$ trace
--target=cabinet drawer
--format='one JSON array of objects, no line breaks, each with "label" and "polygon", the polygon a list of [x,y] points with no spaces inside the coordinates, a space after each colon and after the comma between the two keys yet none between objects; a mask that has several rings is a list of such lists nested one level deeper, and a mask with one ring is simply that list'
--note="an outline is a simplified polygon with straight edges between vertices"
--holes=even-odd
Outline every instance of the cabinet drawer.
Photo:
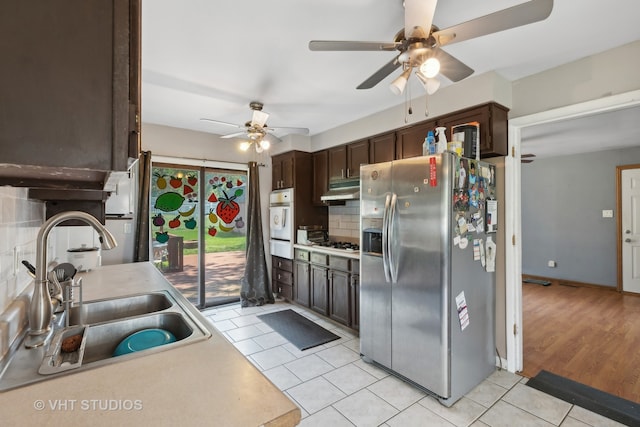
[{"label": "cabinet drawer", "polygon": [[294,273],[286,271],[278,270],[274,272],[274,279],[278,282],[283,285],[287,285],[291,286],[293,283],[293,274]]},{"label": "cabinet drawer", "polygon": [[316,253],[312,252],[311,255],[311,262],[315,264],[326,265],[328,260],[328,255],[320,253]]},{"label": "cabinet drawer", "polygon": [[339,270],[347,272],[350,271],[350,259],[348,258],[340,257],[331,255],[330,257],[329,255],[329,265],[331,269]]},{"label": "cabinet drawer", "polygon": [[305,250],[295,249],[295,259],[297,260],[304,261],[308,262],[310,258],[309,253],[309,251]]},{"label": "cabinet drawer", "polygon": [[273,260],[273,266],[274,268],[290,272],[293,272],[293,261],[288,259],[276,257],[274,257]]}]

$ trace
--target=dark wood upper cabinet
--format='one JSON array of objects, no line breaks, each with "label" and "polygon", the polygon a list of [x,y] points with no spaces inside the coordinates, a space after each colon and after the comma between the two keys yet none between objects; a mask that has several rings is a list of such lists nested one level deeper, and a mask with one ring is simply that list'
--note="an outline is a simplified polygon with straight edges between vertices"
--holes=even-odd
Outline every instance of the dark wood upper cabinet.
[{"label": "dark wood upper cabinet", "polygon": [[508,109],[496,103],[489,103],[487,104],[455,112],[438,120],[438,126],[446,127],[447,140],[451,142],[452,138],[451,131],[452,127],[474,122],[479,124],[480,152],[480,157],[483,158],[507,155],[508,151]]},{"label": "dark wood upper cabinet", "polygon": [[369,139],[369,144],[370,156],[369,163],[373,164],[378,163],[395,160],[395,146],[396,136],[395,132],[385,134],[376,136]]},{"label": "dark wood upper cabinet", "polygon": [[295,184],[295,177],[294,173],[295,163],[295,156],[294,152],[290,152],[272,157],[272,189],[293,188]]},{"label": "dark wood upper cabinet", "polygon": [[0,14],[0,25],[11,40],[0,44],[0,55],[3,59],[0,75],[0,142],[1,162],[5,164],[0,173],[0,184],[39,187],[101,189],[106,175],[87,171],[126,171],[140,150],[140,0],[76,0],[63,2],[39,2],[36,8],[32,2],[11,1],[10,12]]},{"label": "dark wood upper cabinet", "polygon": [[354,142],[347,145],[347,172],[346,177],[348,178],[359,177],[361,164],[369,164],[369,139],[365,139],[360,141]]},{"label": "dark wood upper cabinet", "polygon": [[360,164],[369,164],[369,143],[368,138],[348,144],[334,147],[328,149],[329,163],[329,180],[344,179],[348,178],[359,177]]},{"label": "dark wood upper cabinet", "polygon": [[321,196],[328,191],[328,150],[325,150],[313,153],[313,195],[312,202],[316,205],[323,205],[321,198]]},{"label": "dark wood upper cabinet", "polygon": [[422,122],[407,128],[402,129],[397,131],[396,148],[396,158],[401,159],[422,156],[423,146],[424,141],[429,131],[435,131],[436,123],[435,119],[430,121]]},{"label": "dark wood upper cabinet", "polygon": [[328,168],[329,172],[329,180],[342,179],[346,178],[347,158],[347,152],[346,145],[342,145],[328,149],[328,158],[329,164]]}]

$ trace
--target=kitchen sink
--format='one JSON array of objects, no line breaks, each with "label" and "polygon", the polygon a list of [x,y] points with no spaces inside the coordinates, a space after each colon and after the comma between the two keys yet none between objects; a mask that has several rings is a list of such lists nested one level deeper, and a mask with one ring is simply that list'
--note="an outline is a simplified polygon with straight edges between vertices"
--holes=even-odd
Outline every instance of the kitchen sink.
[{"label": "kitchen sink", "polygon": [[150,313],[158,312],[170,308],[173,304],[165,293],[149,293],[119,298],[98,300],[84,302],[81,306],[71,307],[69,314],[69,324],[73,325],[92,324],[105,322]]},{"label": "kitchen sink", "polygon": [[[203,323],[193,314],[193,309],[167,291],[163,291],[102,300],[86,301],[83,306],[73,307],[70,312],[69,326],[65,327],[65,317],[63,312],[54,318],[52,338],[43,347],[27,349],[23,344],[26,334],[22,338],[0,362],[0,391],[6,390],[60,376],[84,371],[95,367],[118,363],[172,349],[211,338],[211,333]],[[146,329],[161,329],[169,332],[176,338],[173,342],[139,351],[114,357],[114,352],[119,343],[130,335]],[[80,347],[72,352],[62,352],[61,347],[62,341],[73,335],[79,335],[83,338]]]}]

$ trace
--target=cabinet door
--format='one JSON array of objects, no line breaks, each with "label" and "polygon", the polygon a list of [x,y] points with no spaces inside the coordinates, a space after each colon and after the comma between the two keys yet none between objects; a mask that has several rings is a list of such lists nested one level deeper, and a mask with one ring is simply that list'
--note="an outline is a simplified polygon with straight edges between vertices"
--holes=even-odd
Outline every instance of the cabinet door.
[{"label": "cabinet door", "polygon": [[309,263],[296,261],[295,264],[294,287],[294,301],[299,304],[309,308],[310,304],[310,267]]},{"label": "cabinet door", "polygon": [[276,156],[272,158],[272,190],[278,190],[282,184],[282,162],[280,158]]},{"label": "cabinet door", "polygon": [[323,205],[320,197],[328,191],[328,153],[327,149],[313,154],[313,198],[312,200],[314,205]]},{"label": "cabinet door", "polygon": [[350,304],[351,308],[350,315],[350,324],[351,328],[355,329],[359,329],[359,274],[352,274],[350,277],[350,289],[351,297]]},{"label": "cabinet door", "polygon": [[428,121],[397,131],[396,150],[397,159],[402,159],[419,156],[422,156],[422,150],[424,141],[429,131],[435,129],[436,125],[436,121]]},{"label": "cabinet door", "polygon": [[327,273],[328,269],[326,267],[315,265],[311,265],[311,308],[316,311],[326,316],[328,315],[328,292]]},{"label": "cabinet door", "polygon": [[507,116],[508,110],[494,103],[490,103],[485,105],[454,113],[438,121],[438,126],[446,127],[447,140],[452,142],[452,127],[469,123],[478,123],[480,127],[480,158],[507,155],[508,149],[508,141]]},{"label": "cabinet door", "polygon": [[295,183],[294,175],[295,161],[293,153],[291,153],[282,155],[282,183],[283,183],[281,188],[290,188],[294,187]]},{"label": "cabinet door", "polygon": [[347,163],[346,178],[359,177],[360,169],[360,165],[369,163],[369,140],[364,140],[356,142],[347,145]]},{"label": "cabinet door", "polygon": [[395,132],[394,132],[374,137],[369,140],[370,158],[370,163],[374,164],[389,161],[395,160],[395,142],[396,138]]},{"label": "cabinet door", "polygon": [[350,314],[349,310],[350,306],[350,297],[349,274],[345,272],[334,270],[330,270],[329,291],[329,314],[330,318],[348,326],[350,319]]},{"label": "cabinet door", "polygon": [[[130,88],[130,64],[136,71],[139,64],[136,58],[130,57],[139,51],[129,44],[138,37],[135,18],[137,1],[118,1],[89,0],[68,2],[25,2],[15,1],[7,2],[0,17],[0,26],[6,36],[0,48],[3,64],[0,68],[0,150],[4,163],[50,167],[82,168],[105,171],[127,171],[130,132],[136,132],[136,127],[130,129],[130,107],[135,114],[137,99],[130,99],[130,95],[137,97],[137,88]],[[53,173],[48,179],[55,180]]]},{"label": "cabinet door", "polygon": [[342,146],[335,147],[328,149],[329,157],[329,179],[332,180],[338,179],[342,179],[346,177],[347,159],[347,151],[346,146],[342,145]]}]

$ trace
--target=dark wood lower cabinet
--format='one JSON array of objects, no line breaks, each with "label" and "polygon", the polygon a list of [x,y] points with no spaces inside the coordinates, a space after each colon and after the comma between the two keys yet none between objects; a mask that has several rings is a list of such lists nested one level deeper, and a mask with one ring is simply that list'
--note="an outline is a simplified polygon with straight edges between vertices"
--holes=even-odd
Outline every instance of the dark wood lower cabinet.
[{"label": "dark wood lower cabinet", "polygon": [[310,308],[318,313],[355,330],[359,330],[359,260],[340,256],[330,255],[317,251],[296,248],[294,261],[276,257],[272,257],[273,261],[273,290],[290,301],[302,306]]},{"label": "dark wood lower cabinet", "polygon": [[295,263],[294,278],[294,301],[299,304],[305,307],[310,307],[310,266],[308,262],[300,262],[296,261]]},{"label": "dark wood lower cabinet", "polygon": [[288,259],[277,257],[272,257],[272,290],[275,294],[279,294],[284,298],[290,301],[293,299],[293,261]]},{"label": "dark wood lower cabinet", "polygon": [[349,326],[350,320],[350,292],[349,273],[335,270],[330,270],[329,290],[330,308],[329,313],[329,317],[336,321]]},{"label": "dark wood lower cabinet", "polygon": [[350,327],[356,330],[359,330],[359,274],[352,274],[350,280],[351,305],[350,320]]},{"label": "dark wood lower cabinet", "polygon": [[326,266],[315,265],[311,264],[311,308],[316,311],[326,316],[328,315],[328,270]]}]

